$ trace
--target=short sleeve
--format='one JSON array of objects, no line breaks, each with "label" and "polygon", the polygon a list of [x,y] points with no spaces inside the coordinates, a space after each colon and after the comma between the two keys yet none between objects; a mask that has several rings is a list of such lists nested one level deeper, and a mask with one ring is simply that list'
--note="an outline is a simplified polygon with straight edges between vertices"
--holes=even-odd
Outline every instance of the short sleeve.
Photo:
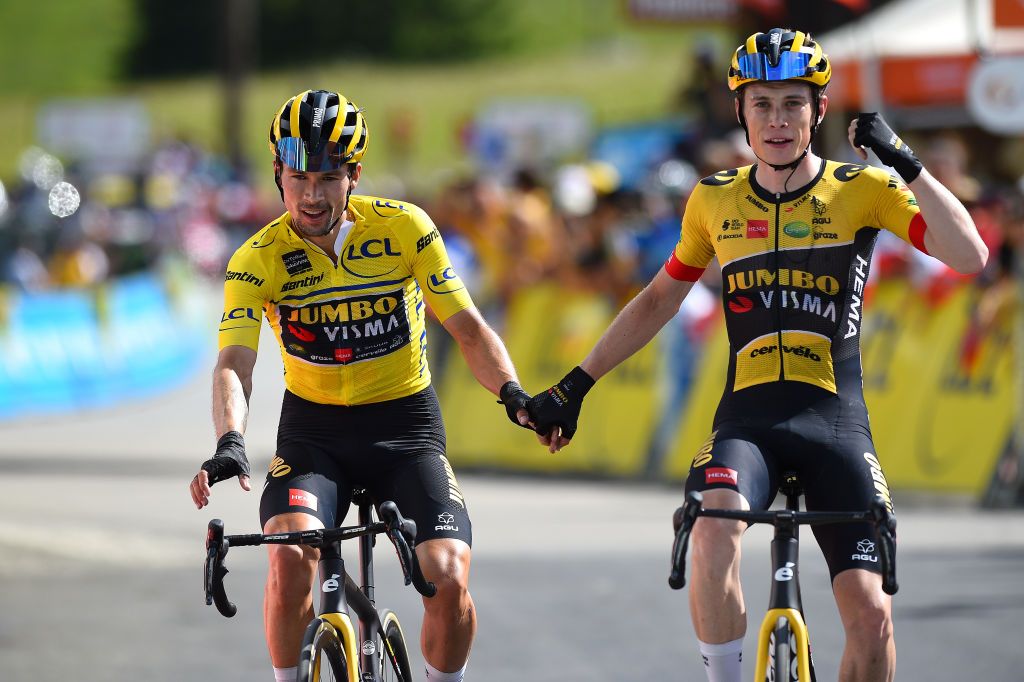
[{"label": "short sleeve", "polygon": [[697,281],[715,255],[706,219],[707,190],[698,183],[687,202],[681,225],[680,238],[664,267],[669,275],[678,280],[685,281]]},{"label": "short sleeve", "polygon": [[927,227],[913,193],[901,179],[894,175],[887,175],[882,171],[875,169],[870,178],[879,185],[875,200],[870,204],[872,212],[870,224],[890,231],[922,252],[927,253],[924,243],[924,237]]},{"label": "short sleeve", "polygon": [[257,351],[264,303],[268,300],[271,287],[268,274],[265,267],[260,260],[252,256],[252,251],[247,245],[236,251],[229,262],[225,276],[224,291],[224,305],[218,338],[219,350],[231,345],[242,345]]},{"label": "short sleeve", "polygon": [[457,312],[472,307],[473,303],[467,288],[452,266],[439,231],[425,212],[417,207],[410,206],[410,219],[414,222],[416,239],[415,250],[412,261],[412,271],[423,292],[427,303],[439,321],[443,322]]}]

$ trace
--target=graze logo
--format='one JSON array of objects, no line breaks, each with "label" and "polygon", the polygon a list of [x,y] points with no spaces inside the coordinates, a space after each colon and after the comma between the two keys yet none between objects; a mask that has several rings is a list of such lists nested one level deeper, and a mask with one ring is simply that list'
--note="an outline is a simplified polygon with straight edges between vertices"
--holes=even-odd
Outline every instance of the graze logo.
[{"label": "graze logo", "polygon": [[283,458],[279,456],[275,456],[271,461],[269,467],[269,472],[272,477],[281,477],[286,475],[292,471],[291,466],[287,464]]},{"label": "graze logo", "polygon": [[768,220],[747,220],[746,225],[746,236],[748,239],[755,238],[768,238]]},{"label": "graze logo", "polygon": [[875,543],[869,539],[865,538],[857,542],[857,553],[851,555],[851,559],[867,561],[877,563],[879,559],[874,555],[875,549]]},{"label": "graze logo", "polygon": [[304,250],[300,249],[286,253],[281,256],[283,263],[288,274],[292,276],[312,271],[312,267],[307,254]]},{"label": "graze logo", "polygon": [[437,516],[438,523],[433,530],[452,531],[458,531],[459,527],[455,523],[455,516],[449,512],[443,512]]},{"label": "graze logo", "polygon": [[817,240],[822,239],[829,239],[831,240],[838,239],[838,233],[833,232],[829,232],[815,231],[813,234],[813,239]]},{"label": "graze logo", "polygon": [[849,310],[847,319],[848,325],[847,331],[844,336],[845,339],[849,339],[858,333],[860,326],[863,289],[867,278],[867,271],[869,264],[860,254],[856,254],[856,262],[854,266],[853,291],[850,296]]},{"label": "graze logo", "polygon": [[735,486],[738,485],[738,474],[737,470],[725,467],[710,467],[705,470],[705,482],[707,485],[714,484],[727,484]]},{"label": "graze logo", "polygon": [[250,283],[257,287],[261,286],[265,280],[264,278],[260,278],[251,273],[243,271],[235,271],[227,270],[226,272],[225,281],[238,281],[246,283]]},{"label": "graze logo", "polygon": [[417,253],[419,253],[431,243],[431,242],[440,237],[439,231],[435,228],[431,232],[417,240]]},{"label": "graze logo", "polygon": [[314,286],[320,283],[324,278],[324,273],[317,275],[310,275],[298,280],[290,281],[283,284],[281,288],[282,293],[285,292],[301,288]]},{"label": "graze logo", "polygon": [[300,489],[291,488],[289,491],[289,506],[299,506],[308,508],[316,511],[318,508],[318,499],[313,493]]}]

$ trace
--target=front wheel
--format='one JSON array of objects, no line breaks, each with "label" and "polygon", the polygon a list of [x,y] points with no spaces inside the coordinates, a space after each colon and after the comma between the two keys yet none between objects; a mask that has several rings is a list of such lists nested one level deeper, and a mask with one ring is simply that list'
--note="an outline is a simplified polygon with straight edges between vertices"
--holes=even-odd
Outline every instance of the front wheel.
[{"label": "front wheel", "polygon": [[310,623],[304,636],[296,678],[298,682],[348,682],[348,665],[342,642],[334,626],[318,617]]},{"label": "front wheel", "polygon": [[378,667],[380,679],[385,682],[412,682],[413,679],[405,639],[397,616],[391,610],[380,610],[379,617],[382,627],[382,633],[376,638]]}]

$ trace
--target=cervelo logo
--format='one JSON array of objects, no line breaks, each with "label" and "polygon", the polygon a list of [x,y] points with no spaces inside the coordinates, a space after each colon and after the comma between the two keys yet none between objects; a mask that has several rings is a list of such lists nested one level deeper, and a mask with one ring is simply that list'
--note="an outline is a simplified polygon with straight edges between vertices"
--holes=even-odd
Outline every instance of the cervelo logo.
[{"label": "cervelo logo", "polygon": [[[782,348],[784,353],[804,357],[816,362],[821,362],[821,356],[813,352],[809,347],[801,345],[799,346],[790,346],[783,344]],[[775,343],[770,345],[764,346],[751,350],[750,357],[756,357],[760,355],[768,355],[774,353],[778,347]]]},{"label": "cervelo logo", "polygon": [[331,577],[324,581],[322,585],[322,592],[331,592],[336,591],[340,588],[339,578],[341,577],[340,574],[334,573]]},{"label": "cervelo logo", "polygon": [[737,470],[725,467],[711,467],[705,470],[706,484],[717,484],[721,483],[730,484],[734,486],[738,485],[738,474]]}]

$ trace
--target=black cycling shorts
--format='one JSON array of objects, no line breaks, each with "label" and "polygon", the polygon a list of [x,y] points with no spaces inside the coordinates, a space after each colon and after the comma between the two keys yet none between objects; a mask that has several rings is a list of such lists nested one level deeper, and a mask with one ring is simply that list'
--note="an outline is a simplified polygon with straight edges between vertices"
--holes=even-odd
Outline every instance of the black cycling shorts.
[{"label": "black cycling shorts", "polygon": [[[783,472],[795,471],[804,491],[806,509],[814,511],[866,511],[875,497],[881,495],[892,511],[890,493],[873,445],[865,411],[848,409],[837,396],[832,396],[798,410],[795,415],[779,418],[778,404],[762,403],[759,408],[749,406],[744,410],[721,410],[713,432],[692,462],[685,491],[724,488],[738,491],[755,511],[768,509],[776,496]],[[866,522],[861,524],[833,524],[812,526],[815,537],[825,557],[832,578],[849,568],[861,568],[881,573],[874,525]]]},{"label": "black cycling shorts", "polygon": [[376,505],[389,500],[396,502],[403,516],[417,523],[417,542],[440,538],[457,538],[471,545],[472,537],[470,518],[457,480],[445,454],[445,433],[438,400],[432,386],[413,395],[384,402],[352,406],[328,405],[307,401],[286,390],[278,430],[276,456],[271,461],[260,505],[261,526],[278,513],[299,512],[311,514],[329,528],[341,525],[349,509],[352,489],[365,488]]}]

